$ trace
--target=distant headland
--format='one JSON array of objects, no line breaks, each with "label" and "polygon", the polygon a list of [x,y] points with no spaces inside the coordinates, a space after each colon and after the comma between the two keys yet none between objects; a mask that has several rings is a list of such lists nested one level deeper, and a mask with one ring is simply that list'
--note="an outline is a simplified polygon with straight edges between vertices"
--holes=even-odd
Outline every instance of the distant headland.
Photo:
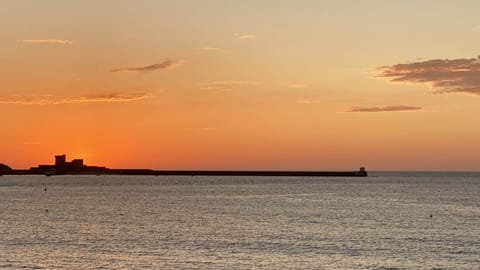
[{"label": "distant headland", "polygon": [[74,159],[70,162],[67,162],[66,155],[55,155],[55,164],[51,165],[39,165],[26,170],[19,170],[13,169],[4,164],[0,164],[0,175],[44,175],[48,176],[57,175],[190,175],[219,176],[331,176],[354,177],[365,177],[369,175],[363,166],[357,171],[275,171],[219,170],[163,170],[141,169],[112,169],[100,166],[89,166],[85,165],[83,159]]}]

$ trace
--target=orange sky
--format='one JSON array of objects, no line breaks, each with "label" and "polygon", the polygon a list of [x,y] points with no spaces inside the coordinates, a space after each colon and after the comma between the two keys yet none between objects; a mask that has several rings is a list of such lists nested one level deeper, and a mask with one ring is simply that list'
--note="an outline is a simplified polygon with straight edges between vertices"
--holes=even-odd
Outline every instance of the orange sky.
[{"label": "orange sky", "polygon": [[88,165],[103,165],[114,168],[129,167],[164,169],[273,169],[296,170],[353,169],[364,166],[371,170],[480,170],[480,64],[478,47],[480,39],[479,1],[473,1],[335,1],[214,1],[52,1],[11,1],[3,2],[0,12],[0,113],[2,120],[0,135],[0,162],[15,168],[26,168],[42,163],[53,164],[53,154],[67,154],[67,159],[84,158]]}]

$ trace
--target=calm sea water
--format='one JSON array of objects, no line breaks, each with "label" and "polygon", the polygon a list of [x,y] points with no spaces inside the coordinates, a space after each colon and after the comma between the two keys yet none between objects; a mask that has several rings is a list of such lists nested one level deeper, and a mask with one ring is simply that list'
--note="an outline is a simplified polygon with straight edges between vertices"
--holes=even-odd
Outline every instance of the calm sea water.
[{"label": "calm sea water", "polygon": [[107,176],[0,176],[0,268],[17,269],[278,269],[480,269],[480,173],[376,173],[370,178],[235,177]]}]

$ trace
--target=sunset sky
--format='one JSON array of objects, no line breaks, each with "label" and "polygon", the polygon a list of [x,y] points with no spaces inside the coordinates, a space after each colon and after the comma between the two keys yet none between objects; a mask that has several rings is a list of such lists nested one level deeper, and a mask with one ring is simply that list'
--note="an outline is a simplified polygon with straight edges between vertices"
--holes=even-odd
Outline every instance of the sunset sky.
[{"label": "sunset sky", "polygon": [[54,154],[67,154],[67,159],[84,158],[87,165],[102,165],[114,168],[201,169],[352,170],[364,165],[368,170],[480,170],[480,1],[412,0],[397,1],[371,0],[358,1],[284,0],[179,0],[172,1],[122,0],[56,0],[5,0],[0,3],[0,162],[15,168],[27,168],[41,163],[52,164]]}]

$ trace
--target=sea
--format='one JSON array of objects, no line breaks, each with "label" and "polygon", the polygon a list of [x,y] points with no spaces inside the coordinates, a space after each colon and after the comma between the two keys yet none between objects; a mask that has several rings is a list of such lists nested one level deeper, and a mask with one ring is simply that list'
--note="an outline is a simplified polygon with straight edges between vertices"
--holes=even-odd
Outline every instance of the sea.
[{"label": "sea", "polygon": [[451,269],[480,270],[480,173],[412,172],[371,172],[367,178],[331,177],[135,176],[0,176],[0,269],[368,269],[383,270],[426,269],[430,270]]}]

